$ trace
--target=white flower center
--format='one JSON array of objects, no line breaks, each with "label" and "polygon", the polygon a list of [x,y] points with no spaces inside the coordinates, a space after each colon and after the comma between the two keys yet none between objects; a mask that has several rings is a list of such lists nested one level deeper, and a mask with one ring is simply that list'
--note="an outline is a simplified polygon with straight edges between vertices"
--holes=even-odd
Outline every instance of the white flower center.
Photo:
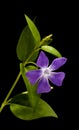
[{"label": "white flower center", "polygon": [[47,77],[51,75],[51,70],[48,68],[44,68],[40,69],[42,70],[42,75],[43,77]]}]

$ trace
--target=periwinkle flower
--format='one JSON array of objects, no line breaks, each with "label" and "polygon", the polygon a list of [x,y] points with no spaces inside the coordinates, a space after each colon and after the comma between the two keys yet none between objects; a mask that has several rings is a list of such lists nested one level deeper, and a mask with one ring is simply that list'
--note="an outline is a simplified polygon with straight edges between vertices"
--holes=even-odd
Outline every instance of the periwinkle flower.
[{"label": "periwinkle flower", "polygon": [[67,59],[67,58],[64,57],[56,58],[52,61],[51,65],[49,67],[49,60],[48,58],[43,51],[41,51],[37,60],[37,63],[36,63],[39,68],[40,66],[40,69],[36,70],[32,70],[27,72],[26,75],[32,85],[36,84],[38,82],[37,92],[38,94],[42,93],[46,93],[51,91],[51,88],[49,82],[50,80],[54,85],[58,86],[62,86],[63,81],[65,77],[65,73],[63,72],[53,72],[58,69],[66,63]]}]

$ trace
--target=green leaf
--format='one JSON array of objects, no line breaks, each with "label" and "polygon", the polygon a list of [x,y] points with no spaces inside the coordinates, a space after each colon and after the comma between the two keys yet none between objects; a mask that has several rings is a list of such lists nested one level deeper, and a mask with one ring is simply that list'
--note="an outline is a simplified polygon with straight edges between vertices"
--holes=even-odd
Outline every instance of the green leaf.
[{"label": "green leaf", "polygon": [[31,31],[33,36],[37,43],[37,44],[41,42],[40,41],[41,37],[40,39],[40,34],[36,26],[32,20],[26,15],[25,16],[26,20]]},{"label": "green leaf", "polygon": [[20,36],[17,46],[16,50],[17,54],[17,57],[20,59],[18,60],[25,61],[33,51],[34,48],[36,44],[36,42],[28,26],[26,26],[23,30]]},{"label": "green leaf", "polygon": [[20,94],[16,96],[11,100],[10,105],[10,109],[13,114],[18,118],[24,120],[32,120],[45,117],[53,117],[58,118],[57,114],[55,112],[44,100],[40,99],[35,108],[34,110],[30,105],[29,107],[28,97],[28,93],[26,94]]},{"label": "green leaf", "polygon": [[41,49],[57,57],[62,57],[62,56],[58,50],[51,46],[45,45],[40,47],[42,48]]}]

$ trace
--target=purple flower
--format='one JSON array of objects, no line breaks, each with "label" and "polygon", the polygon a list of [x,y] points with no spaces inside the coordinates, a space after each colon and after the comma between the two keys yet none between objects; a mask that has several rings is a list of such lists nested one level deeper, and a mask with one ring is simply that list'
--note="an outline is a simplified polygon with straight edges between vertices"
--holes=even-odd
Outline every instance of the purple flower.
[{"label": "purple flower", "polygon": [[37,92],[38,94],[42,93],[46,93],[51,91],[51,88],[49,82],[50,80],[54,85],[58,86],[62,86],[63,81],[65,77],[65,73],[63,72],[53,72],[58,69],[66,63],[67,59],[68,58],[63,57],[54,59],[51,64],[52,65],[48,66],[49,64],[49,60],[48,58],[43,51],[41,51],[37,60],[37,63],[36,63],[39,68],[40,66],[40,69],[36,70],[32,70],[27,72],[26,75],[32,85],[33,85],[38,82]]}]

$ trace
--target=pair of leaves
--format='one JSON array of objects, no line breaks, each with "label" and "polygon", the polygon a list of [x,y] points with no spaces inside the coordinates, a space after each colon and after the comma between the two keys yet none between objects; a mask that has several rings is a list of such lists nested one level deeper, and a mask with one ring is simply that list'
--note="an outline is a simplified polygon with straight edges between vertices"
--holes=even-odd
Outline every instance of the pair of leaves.
[{"label": "pair of leaves", "polygon": [[[28,25],[24,28],[20,36],[17,46],[16,50],[18,59],[24,62],[24,60],[25,62],[27,58],[28,60],[28,58],[33,52],[35,48],[39,48],[40,46],[42,47],[40,49],[44,50],[45,51],[58,57],[61,57],[61,55],[58,50],[57,50],[54,48],[50,46],[47,46],[47,44],[49,44],[52,40],[51,36],[53,35],[46,36],[42,41],[43,41],[43,44],[41,45],[41,38],[40,34],[36,26],[32,20],[26,15],[25,16],[26,20]],[[38,56],[38,52],[35,52],[35,54],[33,54],[32,58],[31,56],[29,60],[32,61],[36,60],[37,56]]]},{"label": "pair of leaves", "polygon": [[54,111],[44,100],[40,99],[39,100],[39,101],[36,106],[34,110],[30,105],[28,98],[28,93],[22,93],[18,95],[13,98],[10,103],[12,103],[10,105],[10,109],[13,114],[18,118],[24,120],[32,120],[41,118],[46,117],[53,117],[57,118],[58,117],[56,113]]}]

